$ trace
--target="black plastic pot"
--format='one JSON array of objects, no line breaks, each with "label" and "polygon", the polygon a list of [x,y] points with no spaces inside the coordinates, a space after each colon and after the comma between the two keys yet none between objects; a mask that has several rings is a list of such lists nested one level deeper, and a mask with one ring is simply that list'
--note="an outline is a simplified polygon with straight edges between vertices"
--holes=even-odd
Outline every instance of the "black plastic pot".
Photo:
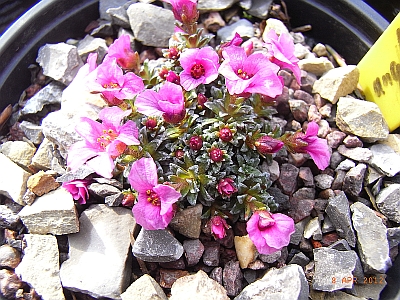
[{"label": "black plastic pot", "polygon": [[99,17],[98,6],[98,0],[42,0],[17,20],[0,38],[0,112],[9,104],[13,104],[17,102],[21,94],[30,84],[30,74],[27,68],[30,64],[35,63],[39,47],[47,43],[56,43],[65,41],[69,38],[78,38],[84,36],[84,30],[91,20],[95,20]]},{"label": "black plastic pot", "polygon": [[[84,37],[84,29],[90,21],[99,18],[98,5],[98,0],[42,0],[9,28],[0,38],[0,111],[4,109],[7,105],[16,103],[23,90],[30,85],[30,74],[27,68],[30,64],[35,62],[39,47],[47,43],[55,43],[64,41],[70,38]],[[355,64],[359,61],[388,25],[387,21],[375,11],[361,0],[285,0],[291,20],[292,27],[310,24],[313,29],[306,35],[316,41],[328,44],[338,51],[346,60],[348,64]],[[398,280],[400,276],[400,259],[396,260],[395,266],[388,271],[388,285],[382,294],[381,299],[400,299],[400,294]]]}]

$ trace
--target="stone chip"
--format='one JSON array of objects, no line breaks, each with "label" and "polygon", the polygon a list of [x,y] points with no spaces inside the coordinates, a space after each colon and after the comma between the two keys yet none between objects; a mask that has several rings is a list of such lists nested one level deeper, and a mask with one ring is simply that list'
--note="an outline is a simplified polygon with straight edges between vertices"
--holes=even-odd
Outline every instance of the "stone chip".
[{"label": "stone chip", "polygon": [[25,206],[18,214],[30,233],[35,234],[47,234],[49,233],[59,235],[74,233],[79,232],[79,223],[78,216],[71,193],[60,187],[56,190],[50,192],[36,199],[31,206]]},{"label": "stone chip", "polygon": [[340,97],[340,98],[337,104],[337,108],[336,123],[339,129],[346,133],[358,136],[361,139],[366,142],[370,143],[387,139],[389,132],[389,128],[378,106],[373,102],[361,100],[349,97]]}]

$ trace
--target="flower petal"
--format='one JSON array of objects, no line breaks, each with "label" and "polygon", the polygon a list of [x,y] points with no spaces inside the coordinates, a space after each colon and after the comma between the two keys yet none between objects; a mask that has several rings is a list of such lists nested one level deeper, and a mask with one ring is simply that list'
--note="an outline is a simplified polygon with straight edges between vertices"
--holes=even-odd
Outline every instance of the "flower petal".
[{"label": "flower petal", "polygon": [[140,143],[138,139],[137,140],[138,134],[138,129],[136,125],[132,120],[128,120],[124,125],[120,127],[119,132],[117,139],[118,140],[126,144],[127,145],[139,145]]},{"label": "flower petal", "polygon": [[121,124],[122,119],[127,116],[131,113],[131,110],[128,110],[124,111],[120,108],[116,106],[111,106],[113,107],[106,107],[102,109],[99,113],[99,119],[103,120],[103,125],[107,126],[111,125],[114,129],[119,127]]},{"label": "flower petal", "polygon": [[88,160],[98,155],[98,151],[96,149],[92,148],[90,144],[88,144],[84,141],[78,141],[69,148],[68,153],[67,162],[67,166],[72,170],[70,171],[74,172],[80,167]]},{"label": "flower petal", "polygon": [[86,117],[81,117],[79,122],[78,123],[75,128],[76,132],[88,142],[94,148],[92,149],[96,149],[100,150],[100,147],[97,142],[97,138],[101,136],[103,134],[103,130],[105,129],[104,125],[98,122]]},{"label": "flower petal", "polygon": [[181,195],[180,193],[170,186],[166,185],[158,184],[153,188],[154,192],[156,192],[160,198],[161,204],[161,209],[160,214],[163,215],[170,211],[173,203],[177,202]]},{"label": "flower petal", "polygon": [[156,92],[152,90],[145,90],[144,92],[140,93],[137,97],[135,101],[135,108],[136,106],[138,112],[147,116],[162,116],[163,112],[161,111],[159,106],[158,103],[160,99],[161,101],[159,94]]},{"label": "flower petal", "polygon": [[97,174],[106,178],[112,178],[113,175],[112,172],[114,170],[115,164],[113,159],[105,152],[100,152],[97,156],[87,161],[86,164],[94,170]]},{"label": "flower petal", "polygon": [[151,230],[164,229],[169,223],[165,224],[163,217],[160,214],[160,206],[156,206],[152,204],[146,200],[146,195],[139,194],[138,198],[138,202],[132,207],[132,212],[135,218],[137,224],[141,225],[145,230]]},{"label": "flower petal", "polygon": [[283,214],[277,213],[270,216],[275,220],[275,224],[262,231],[262,234],[268,246],[275,248],[278,250],[288,245],[290,241],[290,236],[295,231],[293,219]]},{"label": "flower petal", "polygon": [[131,170],[128,176],[128,179],[133,189],[134,189],[140,193],[144,193],[148,190],[151,189],[158,184],[157,168],[152,158],[141,158],[133,163]]}]

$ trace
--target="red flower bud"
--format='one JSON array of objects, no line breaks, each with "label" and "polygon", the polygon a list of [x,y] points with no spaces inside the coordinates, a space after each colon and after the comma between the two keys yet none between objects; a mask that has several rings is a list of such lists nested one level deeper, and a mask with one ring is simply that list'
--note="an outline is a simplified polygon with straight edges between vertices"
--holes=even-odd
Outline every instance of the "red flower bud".
[{"label": "red flower bud", "polygon": [[195,135],[189,139],[189,147],[193,150],[197,151],[201,149],[203,145],[202,137]]},{"label": "red flower bud", "polygon": [[121,203],[123,206],[132,207],[133,207],[135,199],[135,196],[131,193],[127,193],[129,194],[125,194],[123,198]]},{"label": "red flower bud", "polygon": [[179,149],[175,151],[175,157],[179,159],[182,159],[184,156],[184,151],[181,149]]},{"label": "red flower bud", "polygon": [[170,49],[169,47],[168,54],[168,58],[173,59],[177,59],[179,54],[179,52],[177,48],[175,47],[171,47]]},{"label": "red flower bud", "polygon": [[282,141],[278,140],[266,135],[259,138],[254,144],[260,154],[265,155],[275,153],[279,151],[283,146],[284,144]]},{"label": "red flower bud", "polygon": [[223,156],[224,154],[222,150],[218,148],[212,148],[209,153],[210,157],[211,160],[215,162],[220,162],[222,161],[224,157]]},{"label": "red flower bud", "polygon": [[155,129],[157,125],[157,121],[153,118],[148,118],[145,123],[146,128],[150,130],[151,130]]},{"label": "red flower bud", "polygon": [[220,129],[219,133],[219,137],[222,141],[227,142],[231,141],[233,137],[233,134],[229,127],[225,127],[221,129]]},{"label": "red flower bud", "polygon": [[159,72],[159,76],[161,79],[166,80],[166,78],[169,72],[168,69],[164,68],[162,68]]},{"label": "red flower bud", "polygon": [[217,189],[220,194],[224,197],[229,197],[234,193],[238,191],[234,185],[234,183],[233,179],[229,178],[224,178],[220,180],[217,186]]},{"label": "red flower bud", "polygon": [[201,106],[199,107],[203,109],[204,108],[204,104],[208,101],[207,97],[204,94],[200,93],[198,95],[197,101],[198,99],[198,105]]}]

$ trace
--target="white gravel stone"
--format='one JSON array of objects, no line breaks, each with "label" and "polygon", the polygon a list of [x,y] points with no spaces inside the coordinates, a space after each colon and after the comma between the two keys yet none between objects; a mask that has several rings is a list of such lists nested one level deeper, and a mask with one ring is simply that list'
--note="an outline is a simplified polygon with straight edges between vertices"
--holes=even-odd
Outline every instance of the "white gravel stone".
[{"label": "white gravel stone", "polygon": [[27,187],[27,181],[31,174],[27,172],[20,167],[3,154],[0,153],[0,165],[2,170],[7,170],[7,172],[0,172],[0,194],[4,195],[10,198],[16,202],[21,205],[25,205],[25,204],[22,198],[26,191]]},{"label": "white gravel stone", "polygon": [[132,283],[128,288],[121,296],[122,300],[133,300],[131,299],[140,300],[166,300],[168,299],[165,294],[163,290],[160,286],[151,276],[145,274],[139,278]]},{"label": "white gravel stone", "polygon": [[69,244],[69,259],[62,264],[60,272],[61,280],[63,286],[73,291],[85,293],[97,298],[105,297],[113,299],[121,299],[121,295],[126,289],[130,283],[131,271],[131,265],[129,261],[131,259],[130,246],[130,231],[132,231],[135,225],[134,219],[130,210],[122,207],[109,207],[106,205],[98,204],[91,206],[83,212],[80,218],[80,232],[68,236]]},{"label": "white gravel stone", "polygon": [[340,98],[349,94],[357,87],[359,76],[359,71],[356,65],[349,65],[348,66],[340,67],[332,69],[323,74],[323,76],[314,83],[313,89],[313,93],[318,93],[324,98],[335,104]]},{"label": "white gravel stone", "polygon": [[31,143],[24,141],[7,141],[1,145],[0,152],[5,155],[14,162],[22,167],[27,168],[31,163],[31,161],[36,151],[36,147]]},{"label": "white gravel stone", "polygon": [[359,254],[365,273],[385,273],[392,264],[389,255],[389,245],[387,237],[387,230],[381,219],[377,216],[373,210],[360,202],[355,202],[351,206],[353,226],[357,233],[358,240],[357,241],[359,252]]},{"label": "white gravel stone", "polygon": [[50,192],[36,199],[31,206],[25,206],[18,214],[30,233],[35,234],[47,234],[49,233],[59,235],[74,233],[79,232],[79,225],[78,216],[73,199],[71,194],[63,188],[61,187],[56,190]]},{"label": "white gravel stone", "polygon": [[230,299],[227,295],[226,289],[214,280],[208,277],[208,276],[204,271],[200,270],[196,274],[192,275],[188,275],[177,279],[172,286],[171,291],[171,295],[170,300],[185,300],[189,299],[194,300],[202,300],[206,299],[211,300],[228,300]]},{"label": "white gravel stone", "polygon": [[21,279],[26,282],[35,289],[37,293],[41,296],[43,300],[60,300],[65,299],[59,276],[59,255],[57,241],[56,237],[48,235],[24,234],[24,243],[26,246],[23,251],[24,255],[22,261],[15,270]]},{"label": "white gravel stone", "polygon": [[52,78],[66,85],[70,84],[72,80],[73,80],[79,69],[84,64],[78,54],[76,47],[65,43],[59,43],[57,44],[47,44],[41,47],[38,52],[38,56],[37,61],[43,69],[43,74]]},{"label": "white gravel stone", "polygon": [[282,267],[281,269],[272,268],[260,279],[244,288],[242,292],[234,299],[237,300],[253,300],[276,299],[306,300],[308,300],[309,292],[309,287],[303,270],[301,266],[294,264]]}]

